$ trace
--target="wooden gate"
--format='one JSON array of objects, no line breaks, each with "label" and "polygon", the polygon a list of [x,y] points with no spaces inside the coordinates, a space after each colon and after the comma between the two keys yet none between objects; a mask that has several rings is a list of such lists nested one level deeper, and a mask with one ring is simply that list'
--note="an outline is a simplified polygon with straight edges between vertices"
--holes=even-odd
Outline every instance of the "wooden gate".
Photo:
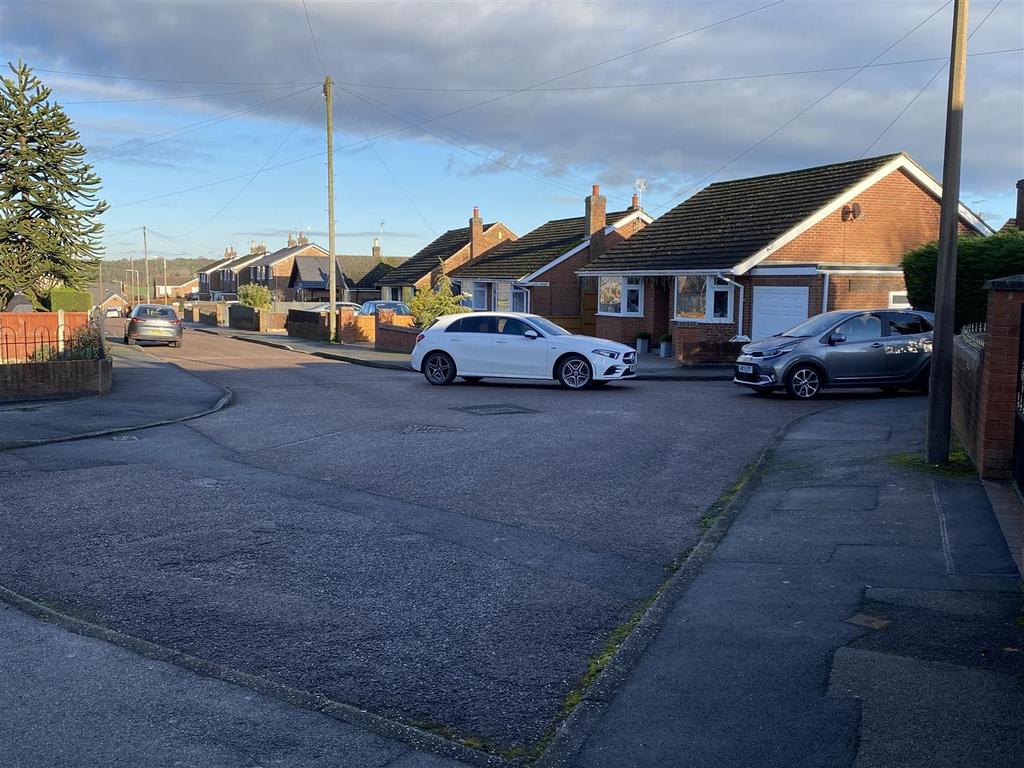
[{"label": "wooden gate", "polygon": [[582,328],[581,332],[583,335],[596,336],[596,318],[598,295],[596,290],[591,291],[585,289],[581,291],[581,324]]}]

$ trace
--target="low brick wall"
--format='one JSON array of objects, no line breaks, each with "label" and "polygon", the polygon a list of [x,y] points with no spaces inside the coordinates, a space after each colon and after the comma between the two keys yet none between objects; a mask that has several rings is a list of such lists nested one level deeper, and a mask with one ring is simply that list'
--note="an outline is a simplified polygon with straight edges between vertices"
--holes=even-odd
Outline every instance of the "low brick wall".
[{"label": "low brick wall", "polygon": [[421,331],[417,328],[413,327],[379,323],[376,328],[375,350],[404,353],[411,353],[415,345],[416,338]]},{"label": "low brick wall", "polygon": [[343,310],[338,313],[338,336],[343,343],[374,343],[375,339],[376,317],[367,315],[356,315],[350,311]]},{"label": "low brick wall", "polygon": [[112,364],[110,357],[92,360],[53,361],[34,363],[20,363],[0,365],[0,401],[10,401],[103,394],[107,394],[111,388]]},{"label": "low brick wall", "polygon": [[286,330],[287,312],[277,312],[266,310],[259,310],[260,322],[260,332],[277,331],[282,331]]},{"label": "low brick wall", "polygon": [[953,379],[952,426],[960,441],[976,466],[982,466],[982,447],[985,401],[982,388],[982,377],[984,362],[984,350],[969,345],[962,337],[957,336],[954,343],[953,360]]},{"label": "low brick wall", "polygon": [[256,331],[260,330],[259,314],[258,310],[246,306],[240,305],[229,305],[228,310],[228,315],[229,327],[241,330]]},{"label": "low brick wall", "polygon": [[[723,364],[735,362],[743,343],[728,341],[735,333],[735,325],[723,326],[721,338],[716,338],[714,333],[709,333],[710,324],[692,326],[678,325],[672,328],[673,357],[679,364]],[[651,338],[651,349],[657,349],[660,344],[660,338]]]}]

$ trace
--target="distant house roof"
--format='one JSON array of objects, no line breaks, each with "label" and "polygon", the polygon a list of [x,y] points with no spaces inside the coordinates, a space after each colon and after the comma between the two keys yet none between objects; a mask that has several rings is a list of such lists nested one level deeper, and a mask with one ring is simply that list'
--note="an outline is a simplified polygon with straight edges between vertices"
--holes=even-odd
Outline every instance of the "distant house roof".
[{"label": "distant house roof", "polygon": [[999,233],[1004,233],[1012,231],[1018,231],[1017,222],[1015,218],[1008,218],[1004,224],[998,230]]},{"label": "distant house roof", "polygon": [[[515,241],[507,241],[494,247],[481,258],[460,267],[451,273],[453,278],[521,279],[541,269],[570,250],[589,241],[585,234],[585,216],[548,221]],[[607,213],[606,218],[608,225],[614,225],[636,212],[631,210]]]},{"label": "distant house roof", "polygon": [[327,251],[320,246],[310,242],[306,242],[299,244],[285,247],[266,254],[252,262],[247,266],[272,266],[286,259],[291,256],[299,254],[310,248],[315,249],[326,256]]},{"label": "distant house roof", "polygon": [[[781,173],[712,184],[686,200],[630,238],[600,256],[581,270],[580,274],[690,270],[723,270],[744,269],[770,246],[778,246],[784,236],[796,237],[796,228],[815,216],[833,210],[843,196],[861,184],[900,168],[934,194],[940,193],[937,182],[905,154],[899,153]],[[961,217],[980,232],[992,231],[982,221],[962,205]]]},{"label": "distant house roof", "polygon": [[[125,300],[125,295],[123,285],[120,281],[105,282],[100,286],[93,284],[86,289],[91,294],[93,306],[101,306],[106,301],[115,296]],[[100,294],[102,288],[102,297]]]},{"label": "distant house roof", "polygon": [[210,274],[215,271],[224,267],[238,258],[237,254],[234,254],[218,260],[198,270],[197,269],[197,274]]},{"label": "distant house roof", "polygon": [[[418,252],[402,264],[391,271],[376,283],[381,286],[405,286],[412,285],[438,267],[439,261],[447,259],[456,253],[470,242],[470,227],[448,230]],[[490,229],[495,224],[484,224],[484,232]]]},{"label": "distant house roof", "polygon": [[[390,257],[378,258],[371,256],[352,254],[340,254],[336,256],[338,264],[336,276],[338,288],[347,286],[349,290],[373,290],[379,275],[386,274],[395,268],[395,264],[405,262],[405,257]],[[289,287],[304,290],[327,290],[329,256],[301,256],[296,256],[289,282]]]}]

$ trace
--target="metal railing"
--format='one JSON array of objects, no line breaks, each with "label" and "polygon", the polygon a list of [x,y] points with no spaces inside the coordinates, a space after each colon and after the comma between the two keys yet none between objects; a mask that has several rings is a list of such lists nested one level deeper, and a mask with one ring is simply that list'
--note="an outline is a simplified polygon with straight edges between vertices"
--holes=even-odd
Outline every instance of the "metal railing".
[{"label": "metal railing", "polygon": [[107,356],[107,351],[100,324],[92,321],[86,325],[71,330],[63,335],[52,329],[41,328],[33,329],[26,335],[11,326],[0,325],[0,364],[23,363],[34,363],[76,360],[99,359]]},{"label": "metal railing", "polygon": [[987,326],[985,322],[964,325],[960,332],[961,340],[968,346],[978,350],[984,350],[987,338]]}]

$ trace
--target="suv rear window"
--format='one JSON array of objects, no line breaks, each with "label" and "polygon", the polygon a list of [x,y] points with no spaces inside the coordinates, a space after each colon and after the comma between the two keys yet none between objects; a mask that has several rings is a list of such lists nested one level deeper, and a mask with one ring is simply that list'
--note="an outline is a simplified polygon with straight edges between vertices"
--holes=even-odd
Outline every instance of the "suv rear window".
[{"label": "suv rear window", "polygon": [[931,324],[923,317],[915,313],[905,312],[898,313],[889,313],[888,331],[890,336],[907,335],[914,335],[926,333],[932,330]]}]

